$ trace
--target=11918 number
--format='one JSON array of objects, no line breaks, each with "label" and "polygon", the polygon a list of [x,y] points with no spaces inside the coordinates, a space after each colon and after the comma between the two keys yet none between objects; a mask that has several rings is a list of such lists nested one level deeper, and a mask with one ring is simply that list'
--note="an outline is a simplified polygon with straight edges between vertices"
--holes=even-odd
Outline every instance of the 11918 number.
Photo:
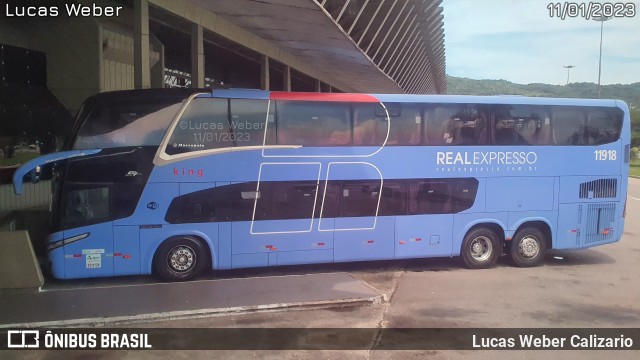
[{"label": "11918 number", "polygon": [[595,150],[594,152],[596,161],[603,161],[612,160],[610,161],[616,160],[617,156],[617,154],[616,150]]}]

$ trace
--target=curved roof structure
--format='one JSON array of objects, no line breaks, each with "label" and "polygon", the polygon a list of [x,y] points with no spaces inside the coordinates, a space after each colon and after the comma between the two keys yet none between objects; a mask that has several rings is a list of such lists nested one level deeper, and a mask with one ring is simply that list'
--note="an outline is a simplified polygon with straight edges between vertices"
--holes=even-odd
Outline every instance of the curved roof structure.
[{"label": "curved roof structure", "polygon": [[246,0],[192,0],[199,5],[208,9],[236,25],[278,46],[296,57],[314,64],[356,91],[364,91],[372,93],[446,93],[444,34],[441,0],[272,0],[268,1]]}]

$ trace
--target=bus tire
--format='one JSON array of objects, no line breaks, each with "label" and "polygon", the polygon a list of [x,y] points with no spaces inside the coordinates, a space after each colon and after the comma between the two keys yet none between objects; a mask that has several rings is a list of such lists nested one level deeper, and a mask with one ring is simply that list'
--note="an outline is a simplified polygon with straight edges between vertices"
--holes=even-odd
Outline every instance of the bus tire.
[{"label": "bus tire", "polygon": [[161,280],[170,282],[191,280],[199,276],[203,271],[207,265],[207,251],[203,243],[194,237],[186,236],[168,238],[162,243],[156,252],[153,263],[154,272]]},{"label": "bus tire", "polygon": [[461,256],[465,266],[471,269],[479,269],[490,268],[495,264],[501,253],[501,248],[499,238],[495,231],[484,227],[471,230],[464,238],[461,248]]},{"label": "bus tire", "polygon": [[545,256],[547,248],[547,242],[546,237],[542,231],[535,227],[525,227],[519,230],[518,230],[513,239],[510,248],[510,256],[513,263],[519,267],[531,267],[540,265]]}]

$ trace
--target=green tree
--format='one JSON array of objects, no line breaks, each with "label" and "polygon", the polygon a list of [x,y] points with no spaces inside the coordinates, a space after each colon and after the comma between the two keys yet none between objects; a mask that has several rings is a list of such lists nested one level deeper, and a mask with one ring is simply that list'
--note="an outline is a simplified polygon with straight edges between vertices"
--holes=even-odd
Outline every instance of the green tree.
[{"label": "green tree", "polygon": [[640,147],[640,111],[639,107],[634,109],[631,109],[630,113],[631,121],[631,147]]}]

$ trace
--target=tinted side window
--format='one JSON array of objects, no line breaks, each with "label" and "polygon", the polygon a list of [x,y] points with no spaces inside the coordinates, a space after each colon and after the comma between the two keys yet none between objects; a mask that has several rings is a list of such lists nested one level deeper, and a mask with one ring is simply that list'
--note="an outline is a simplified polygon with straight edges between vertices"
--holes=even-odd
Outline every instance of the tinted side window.
[{"label": "tinted side window", "polygon": [[470,104],[457,104],[455,105],[437,105],[427,107],[425,114],[426,119],[425,136],[428,145],[483,145],[487,143],[487,136],[488,110],[485,106]]},{"label": "tinted side window", "polygon": [[588,113],[587,120],[587,131],[588,143],[592,145],[596,145],[608,143],[616,141],[619,138],[622,125],[622,114],[615,111],[599,110],[593,110]]},{"label": "tinted side window", "polygon": [[[261,194],[256,192],[257,183],[253,182],[249,182],[218,187],[214,188],[210,198],[202,197],[202,201],[210,203],[210,208],[217,221],[247,221],[251,220],[253,213],[255,200],[256,196],[261,196]],[[258,207],[255,211],[258,213],[262,210]]]},{"label": "tinted side window", "polygon": [[577,109],[559,108],[554,108],[552,111],[552,115],[553,139],[555,144],[560,145],[581,145],[586,143],[585,138],[585,120],[583,112]]},{"label": "tinted side window", "polygon": [[350,180],[348,181],[343,181],[342,194],[342,217],[349,217],[375,216],[378,206],[378,202],[380,195],[380,181],[358,180]]},{"label": "tinted side window", "polygon": [[444,179],[440,180],[420,180],[411,182],[410,197],[411,201],[410,206],[410,214],[441,214],[451,212],[452,205],[450,201],[449,184],[449,179]]},{"label": "tinted side window", "polygon": [[421,142],[421,128],[422,124],[421,107],[417,104],[388,104],[387,106],[389,110],[391,125],[387,145],[419,145]]},{"label": "tinted side window", "polygon": [[453,179],[450,184],[450,192],[453,205],[451,211],[455,213],[468,209],[473,206],[476,196],[478,185],[478,180],[474,178],[475,179]]},{"label": "tinted side window", "polygon": [[553,134],[553,138],[556,144],[561,145],[595,145],[609,143],[618,140],[621,131],[623,114],[619,109],[584,107],[554,107],[552,111],[553,115],[552,120]]},{"label": "tinted side window", "polygon": [[[231,99],[230,102],[231,126],[231,130],[237,146],[261,146],[264,141],[264,133],[267,126],[267,114],[268,100]],[[273,144],[275,141],[275,132],[268,132],[269,137],[266,141],[266,144]]]},{"label": "tinted side window", "polygon": [[174,199],[170,205],[164,220],[170,223],[222,222],[225,221],[250,221],[252,216],[256,191],[256,182],[222,186],[199,191],[180,196]]},{"label": "tinted side window", "polygon": [[229,147],[235,146],[236,140],[235,136],[231,134],[228,118],[228,99],[196,98],[190,103],[177,125],[174,129],[166,148],[165,152],[170,155],[186,152]]},{"label": "tinted side window", "polygon": [[386,113],[380,104],[372,103],[367,103],[363,104],[354,104],[354,117],[353,140],[354,145],[371,146],[382,146],[387,135],[388,123]]},{"label": "tinted side window", "polygon": [[491,128],[495,145],[546,145],[550,143],[550,115],[546,108],[541,106],[509,105],[500,105],[494,107],[494,120]]},{"label": "tinted side window", "polygon": [[390,180],[388,181],[384,181],[382,189],[378,216],[392,215],[402,215],[407,213],[406,205],[407,191],[407,180]]},{"label": "tinted side window", "polygon": [[[385,216],[429,214],[450,214],[469,209],[474,203],[478,186],[478,180],[474,178],[455,178],[453,179],[395,179],[385,180],[381,190],[379,181],[361,180],[329,181],[325,195],[322,184],[315,208],[314,218],[365,217],[375,216],[379,205],[378,216]],[[174,198],[164,219],[170,223],[218,222],[239,221],[251,221],[256,198],[255,220],[309,219],[312,215],[317,185],[315,181],[260,182],[260,191],[256,192],[256,182],[227,185],[199,191]],[[322,200],[324,194],[324,206]]]},{"label": "tinted side window", "polygon": [[324,197],[324,202],[319,196],[318,205],[316,208],[316,217],[329,218],[341,217],[342,207],[342,181],[329,181],[325,191],[323,183],[321,193]]},{"label": "tinted side window", "polygon": [[476,197],[478,185],[478,180],[474,178],[457,179],[429,179],[415,180],[411,181],[409,193],[410,202],[409,209],[409,214],[441,214],[456,213],[470,208],[474,203]]},{"label": "tinted side window", "polygon": [[303,219],[312,217],[315,200],[317,185],[315,181],[302,181],[298,182],[260,182],[260,197],[258,200],[258,207],[264,210],[260,212],[256,210],[255,220],[271,220],[276,219],[280,220],[289,219]]},{"label": "tinted side window", "polygon": [[276,103],[277,143],[283,145],[322,146],[335,146],[351,144],[352,135],[351,130],[351,103],[289,101],[279,101]]}]

